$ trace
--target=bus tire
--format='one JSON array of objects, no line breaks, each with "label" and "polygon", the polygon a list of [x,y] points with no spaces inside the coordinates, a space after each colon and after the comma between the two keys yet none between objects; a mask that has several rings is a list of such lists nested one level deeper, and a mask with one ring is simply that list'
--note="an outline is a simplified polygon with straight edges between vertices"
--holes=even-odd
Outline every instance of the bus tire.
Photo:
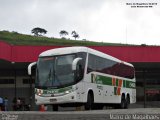
[{"label": "bus tire", "polygon": [[128,109],[130,102],[130,96],[128,94],[126,98],[125,109]]},{"label": "bus tire", "polygon": [[87,101],[84,107],[85,107],[85,110],[92,110],[93,108],[94,102],[94,98],[93,94],[89,93],[88,92]]},{"label": "bus tire", "polygon": [[126,100],[124,95],[122,95],[120,106],[121,109],[124,109],[126,106]]},{"label": "bus tire", "polygon": [[53,112],[54,111],[58,111],[58,105],[52,105]]}]

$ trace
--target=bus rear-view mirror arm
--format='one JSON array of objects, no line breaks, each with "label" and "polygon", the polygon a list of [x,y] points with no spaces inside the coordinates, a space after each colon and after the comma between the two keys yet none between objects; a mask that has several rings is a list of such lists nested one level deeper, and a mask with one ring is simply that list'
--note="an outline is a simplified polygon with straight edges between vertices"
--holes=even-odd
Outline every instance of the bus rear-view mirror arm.
[{"label": "bus rear-view mirror arm", "polygon": [[33,66],[37,64],[37,62],[33,62],[29,64],[28,69],[28,75],[29,75],[33,74],[31,72],[33,71],[31,70]]},{"label": "bus rear-view mirror arm", "polygon": [[77,66],[77,63],[81,60],[83,59],[81,58],[77,57],[79,58],[75,58],[72,63],[72,70],[75,71]]}]

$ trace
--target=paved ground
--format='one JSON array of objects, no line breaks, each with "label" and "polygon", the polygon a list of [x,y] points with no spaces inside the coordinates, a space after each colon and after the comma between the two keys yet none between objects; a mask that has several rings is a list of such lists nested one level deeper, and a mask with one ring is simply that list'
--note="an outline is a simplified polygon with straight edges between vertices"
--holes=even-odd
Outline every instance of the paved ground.
[{"label": "paved ground", "polygon": [[112,109],[102,110],[84,111],[70,111],[52,112],[37,112],[33,111],[25,112],[26,111],[18,112],[0,112],[0,120],[131,120],[129,119],[138,120],[160,120],[160,108],[139,108],[135,109]]}]

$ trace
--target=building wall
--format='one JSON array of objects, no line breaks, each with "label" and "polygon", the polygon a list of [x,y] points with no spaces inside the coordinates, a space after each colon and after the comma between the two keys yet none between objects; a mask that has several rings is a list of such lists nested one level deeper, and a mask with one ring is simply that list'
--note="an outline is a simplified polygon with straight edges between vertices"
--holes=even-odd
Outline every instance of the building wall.
[{"label": "building wall", "polygon": [[[4,77],[0,77],[0,97],[4,98],[7,97],[9,101],[9,110],[13,110],[12,105],[13,107],[13,100],[15,97],[19,98],[23,100],[25,100],[26,105],[27,104],[30,104],[30,97],[31,99],[30,92],[30,85],[28,81],[29,77],[27,76],[16,76],[16,86],[15,83],[15,76],[8,76],[10,77],[4,76],[6,77],[2,76]],[[34,98],[34,84],[32,84],[32,95]],[[3,82],[6,81],[5,83]]]}]

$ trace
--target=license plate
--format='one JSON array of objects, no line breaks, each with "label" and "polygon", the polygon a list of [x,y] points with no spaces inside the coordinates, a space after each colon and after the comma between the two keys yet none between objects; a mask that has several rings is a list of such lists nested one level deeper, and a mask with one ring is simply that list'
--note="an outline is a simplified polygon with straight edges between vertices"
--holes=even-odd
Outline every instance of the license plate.
[{"label": "license plate", "polygon": [[58,100],[56,99],[50,99],[50,102],[56,102]]}]

